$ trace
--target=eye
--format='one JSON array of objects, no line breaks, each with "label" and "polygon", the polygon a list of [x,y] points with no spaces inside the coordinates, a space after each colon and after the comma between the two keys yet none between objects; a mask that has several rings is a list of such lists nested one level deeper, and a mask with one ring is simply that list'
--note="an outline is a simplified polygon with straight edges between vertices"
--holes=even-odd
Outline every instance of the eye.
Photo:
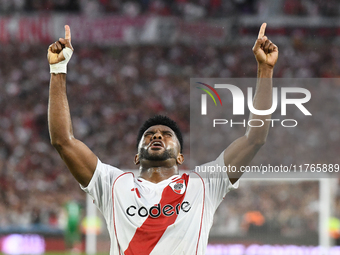
[{"label": "eye", "polygon": [[153,134],[150,132],[148,132],[144,134],[144,137],[152,136]]},{"label": "eye", "polygon": [[165,131],[164,136],[171,137],[172,137],[172,133],[168,132],[166,132]]}]

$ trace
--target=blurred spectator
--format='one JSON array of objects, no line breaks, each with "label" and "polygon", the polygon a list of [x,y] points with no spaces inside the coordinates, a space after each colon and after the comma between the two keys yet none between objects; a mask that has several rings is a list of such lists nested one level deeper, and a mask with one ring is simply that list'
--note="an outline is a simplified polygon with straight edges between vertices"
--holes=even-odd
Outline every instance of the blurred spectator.
[{"label": "blurred spectator", "polygon": [[[80,10],[79,7],[79,0],[27,0],[18,0],[14,1],[10,1],[14,4],[20,2],[20,5],[16,4],[17,5],[13,6],[15,11],[20,11],[22,6],[24,6],[24,10],[29,12],[38,11],[46,11],[67,12],[77,12]],[[5,0],[0,0],[3,2],[8,2]],[[20,6],[20,10],[18,7],[16,6]]]},{"label": "blurred spectator", "polygon": [[248,233],[252,234],[261,233],[265,231],[265,225],[266,221],[264,217],[260,211],[248,211],[244,216],[243,223],[244,227]]},{"label": "blurred spectator", "polygon": [[306,13],[306,11],[303,4],[302,5],[302,0],[286,0],[284,6],[284,10],[285,14],[292,15],[299,15],[299,16],[307,14]]},{"label": "blurred spectator", "polygon": [[318,15],[328,17],[338,17],[340,10],[340,3],[336,0],[281,0],[274,3],[267,0],[233,0],[229,1],[215,0],[17,0],[13,1],[7,0],[0,0],[0,13],[5,14],[28,12],[72,12],[92,16],[96,16],[104,14],[125,15],[134,17],[140,15],[178,16],[187,19],[216,18],[227,17],[239,15],[263,15],[263,9],[271,8],[266,11],[266,15],[275,15],[282,12],[286,15],[305,16],[314,16]]}]

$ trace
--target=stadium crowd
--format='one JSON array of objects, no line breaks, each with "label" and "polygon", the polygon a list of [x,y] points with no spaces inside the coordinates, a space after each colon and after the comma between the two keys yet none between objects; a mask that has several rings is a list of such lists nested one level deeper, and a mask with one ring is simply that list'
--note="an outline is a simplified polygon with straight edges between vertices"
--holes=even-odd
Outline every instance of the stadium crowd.
[{"label": "stadium crowd", "polygon": [[[185,156],[189,158],[189,105],[189,77],[256,77],[256,63],[250,47],[240,46],[210,47],[202,45],[145,46],[100,48],[96,47],[91,48],[75,45],[75,52],[68,66],[68,95],[71,111],[75,136],[87,144],[103,162],[125,169],[136,169],[133,160],[136,150],[136,135],[140,124],[152,114],[165,114],[177,121],[184,134],[185,145],[184,150]],[[50,143],[47,122],[48,85],[50,76],[46,56],[46,46],[31,46],[23,44],[8,44],[0,46],[0,79],[2,83],[0,89],[0,231],[12,226],[28,227],[32,225],[60,228],[62,205],[72,198],[84,203],[85,196]],[[283,235],[299,235],[302,231],[317,231],[318,186],[302,182],[297,184],[281,183],[273,185],[249,184],[244,183],[238,191],[231,192],[218,210],[215,219],[217,223],[213,231],[232,234],[239,233],[246,233],[250,226],[245,220],[246,212],[252,210],[261,212],[267,225],[266,231],[274,231]],[[340,150],[340,136],[336,129],[340,124],[339,118],[334,118],[334,105],[338,105],[339,91],[326,84],[324,89],[317,88],[317,93],[312,93],[314,99],[310,104],[309,109],[320,109],[319,102],[323,102],[324,120],[320,119],[313,125],[303,125],[284,136],[276,129],[271,129],[267,142],[274,145],[275,151],[266,151],[266,145],[256,158],[256,162],[281,164],[292,150],[303,161],[324,156],[324,162],[331,162]],[[338,77],[340,68],[340,47],[333,45],[325,48],[305,45],[300,43],[280,46],[280,58],[275,70],[275,77],[292,78]],[[244,128],[228,130],[226,145],[244,133]],[[295,141],[307,140],[311,147],[308,151]],[[325,137],[329,137],[334,143],[324,145]],[[182,168],[188,169],[187,162]],[[302,194],[301,198],[295,194]]]},{"label": "stadium crowd", "polygon": [[[278,14],[306,16],[320,16],[335,17],[339,15],[339,3],[335,0],[329,0],[325,1],[319,0],[281,0],[277,1],[259,0],[234,0],[230,1],[214,0],[61,0],[17,0],[13,1],[9,0],[0,0],[0,13],[6,14],[13,13],[18,13],[23,11],[30,12],[60,12],[83,13],[89,15],[116,14],[135,16],[140,15],[160,15],[165,16],[174,15],[186,18],[205,18],[210,17],[215,18],[233,16],[239,14],[261,14],[274,15]],[[268,8],[275,11],[275,13],[268,13]]]}]

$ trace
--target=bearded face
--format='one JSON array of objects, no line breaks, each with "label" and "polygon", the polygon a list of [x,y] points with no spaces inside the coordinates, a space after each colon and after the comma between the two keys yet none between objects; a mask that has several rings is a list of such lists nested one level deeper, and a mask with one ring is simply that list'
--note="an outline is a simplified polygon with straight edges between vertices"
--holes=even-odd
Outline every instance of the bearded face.
[{"label": "bearded face", "polygon": [[139,154],[139,158],[142,159],[154,161],[163,161],[172,158],[176,159],[176,156],[173,149],[165,149],[161,151],[155,151],[144,148],[141,148]]},{"label": "bearded face", "polygon": [[180,153],[180,146],[177,137],[172,129],[166,126],[162,125],[157,125],[151,127],[145,131],[138,147],[139,148],[138,153],[138,161],[153,161],[157,162],[166,161],[173,158],[176,163],[177,158]]}]

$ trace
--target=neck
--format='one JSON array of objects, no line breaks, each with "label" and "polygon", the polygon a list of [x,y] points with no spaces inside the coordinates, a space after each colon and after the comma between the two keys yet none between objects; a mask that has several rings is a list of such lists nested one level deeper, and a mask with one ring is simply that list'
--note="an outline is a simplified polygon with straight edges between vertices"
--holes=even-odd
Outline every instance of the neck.
[{"label": "neck", "polygon": [[140,177],[151,182],[156,183],[160,182],[169,178],[174,175],[178,174],[178,168],[176,164],[171,166],[150,166],[146,167],[141,164],[140,169]]}]

